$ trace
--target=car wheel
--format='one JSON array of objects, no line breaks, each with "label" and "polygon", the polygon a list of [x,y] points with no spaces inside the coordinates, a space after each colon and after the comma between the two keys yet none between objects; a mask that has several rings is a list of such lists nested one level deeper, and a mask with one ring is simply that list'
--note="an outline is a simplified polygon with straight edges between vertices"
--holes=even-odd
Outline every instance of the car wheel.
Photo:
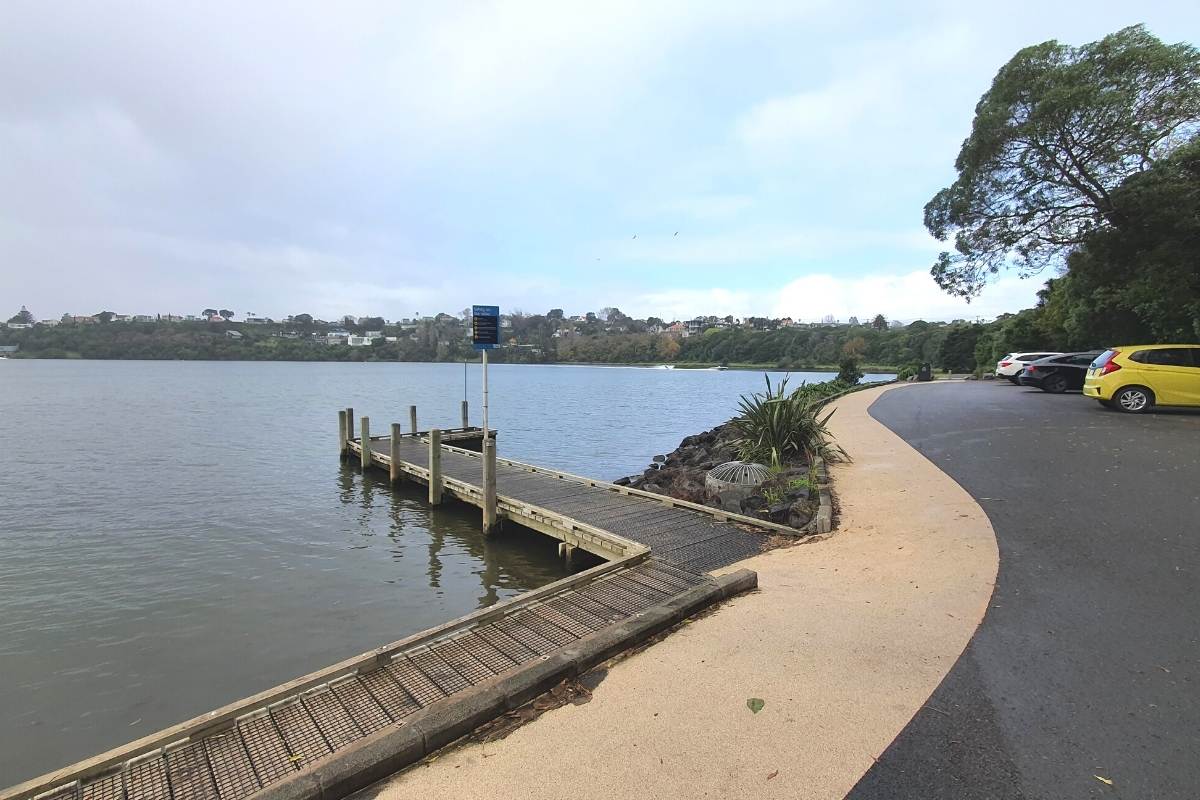
[{"label": "car wheel", "polygon": [[1114,404],[1112,400],[1098,399],[1098,403],[1102,406],[1106,408],[1110,409],[1114,408]]},{"label": "car wheel", "polygon": [[1015,375],[1013,376],[1008,376],[1008,380],[1015,385],[1020,385],[1019,380],[1019,376]]},{"label": "car wheel", "polygon": [[1125,413],[1142,413],[1153,405],[1153,397],[1149,390],[1142,387],[1127,387],[1120,390],[1113,398],[1114,406]]},{"label": "car wheel", "polygon": [[1051,375],[1044,380],[1041,388],[1048,393],[1062,393],[1066,391],[1067,385],[1066,379],[1060,375]]}]

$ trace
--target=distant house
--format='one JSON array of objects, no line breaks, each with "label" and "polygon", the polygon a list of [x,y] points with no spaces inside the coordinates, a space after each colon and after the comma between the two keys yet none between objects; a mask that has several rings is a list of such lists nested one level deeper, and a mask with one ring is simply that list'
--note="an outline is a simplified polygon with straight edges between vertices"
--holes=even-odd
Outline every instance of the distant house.
[{"label": "distant house", "polygon": [[19,345],[0,345],[0,354],[4,355],[16,353],[19,349]]},{"label": "distant house", "polygon": [[6,324],[9,329],[28,329],[33,327],[33,324],[29,323],[13,323],[11,322]]},{"label": "distant house", "polygon": [[138,315],[133,315],[132,319],[133,321],[142,323],[155,322],[156,320],[155,315],[140,314],[136,314]]},{"label": "distant house", "polygon": [[370,346],[376,338],[380,339],[384,337],[380,334],[373,337],[369,334],[365,335],[348,335],[346,343],[347,344],[352,347],[357,347]]},{"label": "distant house", "polygon": [[235,330],[226,330],[225,335],[229,338],[239,340],[243,338],[242,332]]},{"label": "distant house", "polygon": [[47,320],[42,320],[37,323],[38,325],[50,327],[56,326],[60,324],[60,320],[45,319]]},{"label": "distant house", "polygon": [[269,318],[257,317],[246,317],[245,322],[247,324],[255,324],[257,325],[270,324],[274,321]]}]

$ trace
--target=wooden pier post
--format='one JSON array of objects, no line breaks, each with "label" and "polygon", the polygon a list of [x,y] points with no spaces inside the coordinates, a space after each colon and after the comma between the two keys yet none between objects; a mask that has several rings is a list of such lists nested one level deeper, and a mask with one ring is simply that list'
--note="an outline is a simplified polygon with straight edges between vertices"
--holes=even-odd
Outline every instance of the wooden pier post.
[{"label": "wooden pier post", "polygon": [[371,464],[372,451],[371,446],[369,428],[369,419],[366,415],[361,418],[361,467],[363,471],[367,470]]},{"label": "wooden pier post", "polygon": [[355,434],[354,415],[354,409],[348,406],[345,411],[347,420],[346,431],[346,436],[348,441],[353,439]]},{"label": "wooden pier post", "polygon": [[418,433],[417,420],[417,407],[413,404],[410,408],[410,414],[411,432],[414,434]]},{"label": "wooden pier post", "polygon": [[396,484],[401,480],[399,443],[401,435],[401,424],[392,422],[389,452],[390,461],[389,470],[389,476],[391,484]]},{"label": "wooden pier post", "polygon": [[469,426],[469,408],[468,401],[464,399],[461,402],[461,427],[466,430]]},{"label": "wooden pier post", "polygon": [[346,456],[348,448],[347,445],[348,439],[346,429],[347,413],[344,409],[338,411],[338,419],[339,453],[343,458]]},{"label": "wooden pier post", "polygon": [[496,531],[497,521],[496,472],[496,458],[495,441],[489,438],[484,438],[482,445],[482,480],[483,496],[482,519],[482,531],[485,536],[490,536]]},{"label": "wooden pier post", "polygon": [[[428,499],[431,506],[440,505],[442,498],[441,444],[441,430],[434,428],[429,433],[429,451],[428,466],[429,470]],[[415,406],[413,412],[415,416]]]}]

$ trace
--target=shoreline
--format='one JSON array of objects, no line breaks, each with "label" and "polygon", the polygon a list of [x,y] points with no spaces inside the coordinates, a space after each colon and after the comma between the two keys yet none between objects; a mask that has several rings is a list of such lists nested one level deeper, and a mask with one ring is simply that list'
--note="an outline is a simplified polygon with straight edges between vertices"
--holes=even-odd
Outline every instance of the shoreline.
[{"label": "shoreline", "polygon": [[[664,368],[693,371],[758,371],[784,373],[821,372],[838,373],[838,365],[805,365],[781,367],[776,364],[693,362],[623,362],[555,361],[536,362],[520,361],[493,361],[491,366],[577,366],[654,369]],[[375,359],[291,359],[275,358],[265,359],[243,358],[135,358],[131,357],[89,358],[76,355],[57,356],[28,355],[18,352],[7,355],[4,360],[22,361],[151,362],[255,363],[328,364],[346,363],[363,364],[479,364],[479,359],[465,359],[439,361]],[[864,375],[896,375],[900,368],[886,365],[859,365]]]}]

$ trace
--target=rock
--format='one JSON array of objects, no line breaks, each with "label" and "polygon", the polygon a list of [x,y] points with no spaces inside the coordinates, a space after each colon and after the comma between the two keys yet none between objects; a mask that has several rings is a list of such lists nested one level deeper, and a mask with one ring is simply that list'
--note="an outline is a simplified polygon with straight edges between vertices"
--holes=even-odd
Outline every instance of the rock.
[{"label": "rock", "polygon": [[908,376],[910,377],[906,378],[906,382],[915,382],[916,380],[916,376]]},{"label": "rock", "polygon": [[658,463],[664,463],[667,459],[665,455],[655,455],[652,460],[653,462]]},{"label": "rock", "polygon": [[751,487],[746,487],[734,486],[723,489],[715,495],[723,509],[737,513],[741,513],[744,501],[753,495],[754,489]]},{"label": "rock", "polygon": [[760,495],[752,494],[744,499],[741,504],[742,511],[750,512],[764,509],[768,506],[765,498]]},{"label": "rock", "polygon": [[967,375],[966,377],[965,375],[965,380],[976,380],[980,379],[977,376],[973,375]]},{"label": "rock", "polygon": [[811,520],[812,516],[809,504],[802,501],[794,503],[790,506],[786,524],[794,528],[802,528]]},{"label": "rock", "polygon": [[985,373],[982,377],[983,380],[995,380],[997,376],[993,373]]},{"label": "rock", "polygon": [[771,521],[783,524],[785,523],[790,511],[791,505],[785,502],[781,502],[770,506],[768,510],[768,516]]},{"label": "rock", "polygon": [[655,483],[647,483],[641,487],[645,491],[657,494],[665,494],[663,487]]},{"label": "rock", "polygon": [[630,477],[621,477],[614,481],[614,484],[620,486],[629,486],[632,481]]}]

